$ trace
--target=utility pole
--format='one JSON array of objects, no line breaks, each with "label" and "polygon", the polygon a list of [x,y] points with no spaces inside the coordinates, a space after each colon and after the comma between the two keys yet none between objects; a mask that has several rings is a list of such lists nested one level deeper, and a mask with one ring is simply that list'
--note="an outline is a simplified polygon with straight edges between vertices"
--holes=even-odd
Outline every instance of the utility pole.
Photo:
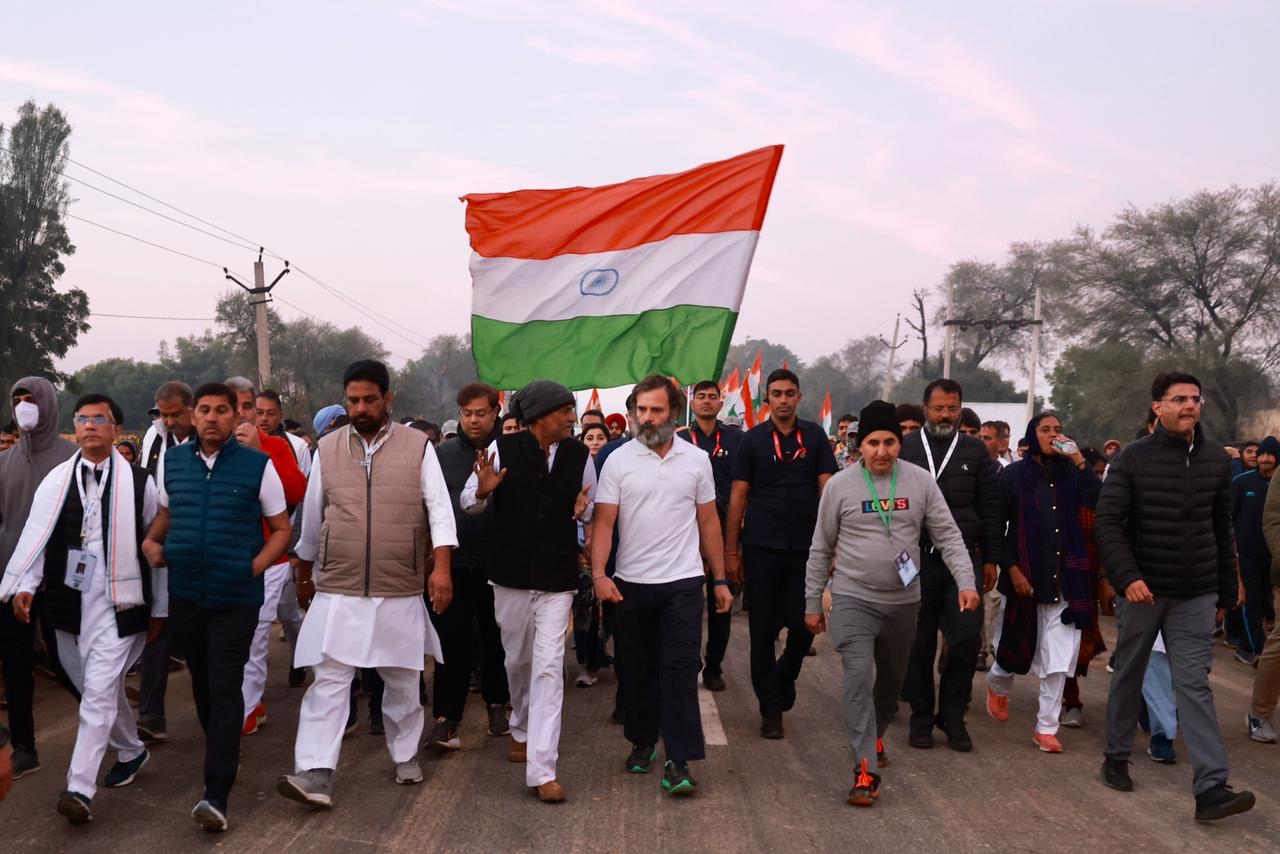
[{"label": "utility pole", "polygon": [[1041,288],[1037,282],[1035,293],[1034,311],[1030,357],[1026,414],[1028,422],[1034,417],[1036,374],[1037,373],[1040,343],[1040,336],[1042,323],[1041,312]]},{"label": "utility pole", "polygon": [[892,343],[880,338],[881,343],[890,350],[889,351],[885,375],[882,387],[882,400],[888,401],[890,392],[892,387],[893,371],[895,363],[896,351],[909,341],[905,338],[899,341],[900,321],[900,313],[895,318],[895,324]]},{"label": "utility pole", "polygon": [[944,326],[945,331],[943,377],[949,379],[951,375],[951,367],[953,340],[954,286],[949,276],[948,282],[946,316]]},{"label": "utility pole", "polygon": [[290,270],[288,261],[284,260],[284,268],[269,285],[265,285],[265,275],[262,257],[264,249],[260,247],[258,259],[254,264],[254,287],[250,287],[241,282],[224,267],[225,278],[233,282],[250,294],[252,304],[255,308],[255,319],[258,367],[258,387],[262,388],[268,385],[271,368],[269,341],[267,304],[271,301],[270,292]]}]

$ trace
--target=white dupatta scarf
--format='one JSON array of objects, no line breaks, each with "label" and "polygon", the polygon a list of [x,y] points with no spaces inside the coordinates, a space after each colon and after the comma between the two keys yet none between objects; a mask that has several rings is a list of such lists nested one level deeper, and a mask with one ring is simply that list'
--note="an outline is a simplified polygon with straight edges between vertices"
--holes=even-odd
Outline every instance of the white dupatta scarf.
[{"label": "white dupatta scarf", "polygon": [[[108,598],[118,610],[144,604],[141,566],[138,557],[135,509],[134,481],[129,464],[114,447],[110,459],[109,479],[110,491],[102,499],[109,502],[109,512],[104,518],[109,525],[103,531],[103,546]],[[78,451],[71,459],[54,468],[38,487],[20,539],[0,581],[0,601],[9,601],[39,556],[43,554],[54,527],[71,489],[76,489],[81,455]],[[61,567],[46,568],[46,572],[63,572]]]}]

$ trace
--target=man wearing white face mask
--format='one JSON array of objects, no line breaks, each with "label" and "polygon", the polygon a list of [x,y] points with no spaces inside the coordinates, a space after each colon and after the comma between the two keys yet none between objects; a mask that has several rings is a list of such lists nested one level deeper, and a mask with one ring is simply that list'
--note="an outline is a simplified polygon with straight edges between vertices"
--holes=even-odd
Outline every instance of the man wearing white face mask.
[{"label": "man wearing white face mask", "polygon": [[[73,456],[78,449],[76,444],[60,439],[57,428],[59,417],[56,392],[49,381],[40,377],[24,377],[12,387],[10,396],[13,406],[13,416],[20,433],[18,445],[0,454],[0,565],[7,565],[24,527],[37,488],[50,471]],[[0,656],[10,725],[15,780],[40,768],[36,749],[32,706],[34,687],[32,675],[33,662],[34,623],[20,624],[9,607],[0,610]],[[32,611],[39,615],[43,596],[37,596]]]}]

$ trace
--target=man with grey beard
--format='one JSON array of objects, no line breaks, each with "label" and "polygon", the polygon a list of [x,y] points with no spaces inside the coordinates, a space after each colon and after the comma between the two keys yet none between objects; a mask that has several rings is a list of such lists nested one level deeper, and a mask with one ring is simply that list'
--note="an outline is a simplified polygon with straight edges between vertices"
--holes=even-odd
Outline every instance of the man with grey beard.
[{"label": "man with grey beard", "polygon": [[[592,539],[592,584],[600,601],[618,604],[618,625],[629,701],[625,713],[625,735],[633,746],[624,766],[628,773],[646,773],[657,756],[656,742],[661,734],[666,756],[662,788],[671,795],[688,795],[697,791],[687,763],[705,757],[697,688],[704,589],[703,555],[707,556],[718,613],[727,613],[733,601],[724,572],[721,532],[710,458],[686,441],[674,442],[676,416],[684,402],[682,393],[665,377],[656,374],[641,381],[633,391],[637,423],[636,440],[618,449],[604,465],[596,495],[596,512]],[[619,521],[622,529],[616,571],[611,579],[606,573],[614,527]]]},{"label": "man with grey beard", "polygon": [[[908,744],[916,748],[933,748],[933,727],[937,726],[946,734],[949,747],[964,753],[973,749],[964,721],[981,641],[982,609],[961,611],[956,582],[927,534],[921,539],[921,602],[914,645],[903,689],[912,706]],[[962,387],[951,379],[936,379],[924,389],[924,428],[903,438],[900,459],[927,469],[936,481],[961,532],[984,591],[994,588],[1004,529],[997,467],[981,439],[958,432],[962,409]],[[933,672],[939,630],[948,646],[935,699]]]}]

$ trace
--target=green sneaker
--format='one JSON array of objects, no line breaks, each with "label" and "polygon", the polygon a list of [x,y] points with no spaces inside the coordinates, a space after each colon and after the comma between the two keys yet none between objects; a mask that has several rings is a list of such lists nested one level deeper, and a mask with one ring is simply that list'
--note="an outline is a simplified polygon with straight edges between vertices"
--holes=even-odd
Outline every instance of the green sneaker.
[{"label": "green sneaker", "polygon": [[662,786],[670,795],[693,795],[697,789],[697,785],[690,774],[687,762],[668,760],[665,764],[664,775],[662,781]]},{"label": "green sneaker", "polygon": [[627,758],[625,767],[628,772],[636,774],[648,772],[653,761],[657,759],[658,754],[655,746],[633,745],[633,749]]}]

